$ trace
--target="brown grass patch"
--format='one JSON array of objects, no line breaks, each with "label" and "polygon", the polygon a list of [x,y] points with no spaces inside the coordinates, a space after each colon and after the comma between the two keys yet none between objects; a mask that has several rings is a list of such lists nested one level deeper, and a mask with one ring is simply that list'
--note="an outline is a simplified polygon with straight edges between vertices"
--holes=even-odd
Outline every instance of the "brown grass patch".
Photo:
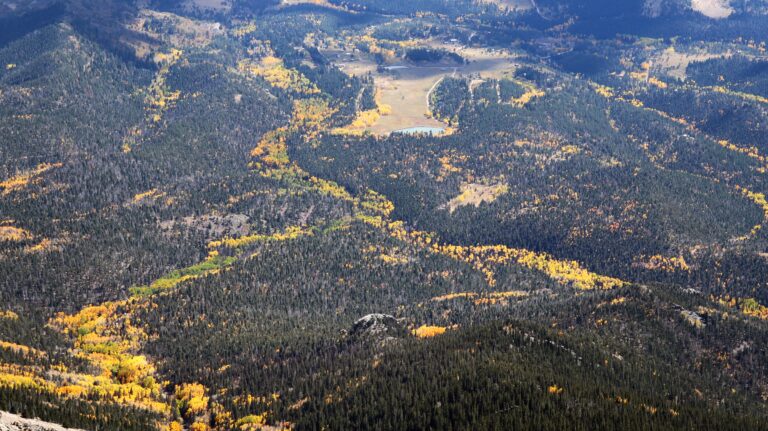
[{"label": "brown grass patch", "polygon": [[[160,40],[177,48],[198,47],[204,47],[211,43],[216,36],[225,34],[225,28],[218,23],[194,20],[167,12],[161,12],[144,9],[134,21],[127,25],[130,30],[143,34],[152,39]],[[142,54],[141,58],[147,58],[157,47],[145,42],[131,43],[137,55]],[[175,31],[159,33],[153,30],[153,24],[158,22],[172,27]],[[219,0],[205,0],[213,3]]]},{"label": "brown grass patch", "polygon": [[499,50],[465,47],[453,44],[448,44],[426,40],[425,44],[431,47],[454,51],[470,62],[463,65],[451,65],[439,64],[416,65],[401,61],[395,61],[388,65],[388,70],[381,73],[377,71],[376,64],[370,59],[358,53],[339,51],[327,51],[328,57],[336,60],[338,66],[349,75],[361,75],[372,73],[379,97],[380,105],[387,105],[392,108],[388,115],[383,115],[372,125],[364,130],[376,135],[385,136],[395,131],[415,127],[424,127],[447,128],[446,124],[432,117],[428,103],[429,95],[439,81],[448,76],[456,76],[472,74],[478,74],[482,77],[498,79],[510,76],[516,67],[510,61],[514,58],[510,54]]},{"label": "brown grass patch", "polygon": [[670,47],[662,52],[654,58],[654,66],[660,68],[662,72],[671,77],[683,80],[687,77],[687,68],[691,63],[705,61],[713,58],[724,57],[729,57],[732,55],[729,51],[721,54],[712,53],[702,49],[698,49],[685,52],[679,52],[674,47]]}]

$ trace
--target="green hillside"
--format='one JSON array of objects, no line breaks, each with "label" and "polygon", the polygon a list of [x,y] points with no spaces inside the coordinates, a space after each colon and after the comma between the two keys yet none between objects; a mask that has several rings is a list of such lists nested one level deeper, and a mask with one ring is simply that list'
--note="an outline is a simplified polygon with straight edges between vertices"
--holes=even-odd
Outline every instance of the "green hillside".
[{"label": "green hillside", "polygon": [[648,3],[416,1],[201,1],[97,2],[75,0],[22,5],[0,0],[0,21],[9,30],[0,37],[0,410],[86,430],[473,429],[598,430],[766,429],[768,310],[768,165],[765,15],[763,3],[733,5],[729,18],[709,18],[680,2],[661,2],[649,13]]}]

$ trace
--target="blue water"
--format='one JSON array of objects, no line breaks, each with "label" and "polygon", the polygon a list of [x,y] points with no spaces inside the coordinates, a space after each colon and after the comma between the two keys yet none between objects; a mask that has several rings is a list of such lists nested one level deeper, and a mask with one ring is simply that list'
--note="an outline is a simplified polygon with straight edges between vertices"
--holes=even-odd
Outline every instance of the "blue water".
[{"label": "blue water", "polygon": [[414,135],[419,134],[438,135],[444,132],[444,129],[439,127],[419,126],[403,129],[397,130],[393,133]]}]

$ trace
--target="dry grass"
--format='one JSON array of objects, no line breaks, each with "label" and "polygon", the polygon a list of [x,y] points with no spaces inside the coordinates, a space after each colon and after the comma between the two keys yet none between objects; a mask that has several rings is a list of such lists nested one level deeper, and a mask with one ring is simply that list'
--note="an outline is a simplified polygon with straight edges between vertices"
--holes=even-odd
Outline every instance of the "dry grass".
[{"label": "dry grass", "polygon": [[[225,28],[218,23],[194,20],[167,12],[161,12],[144,9],[134,21],[126,26],[131,30],[146,35],[153,39],[161,40],[177,48],[199,47],[208,46],[216,36],[225,34]],[[144,41],[136,42],[130,42],[136,52],[137,57],[144,58],[158,48]],[[157,33],[148,29],[148,23],[153,21],[161,21],[174,27],[175,31],[171,33]],[[220,0],[204,0],[208,2],[215,3]]]},{"label": "dry grass", "polygon": [[417,126],[445,128],[445,124],[428,116],[427,95],[433,85],[447,72],[439,69],[414,68],[401,70],[398,77],[382,76],[376,76],[375,81],[382,103],[391,106],[392,110],[390,114],[379,118],[368,130],[377,135],[386,135],[394,131]]},{"label": "dry grass", "polygon": [[427,100],[429,93],[441,79],[447,76],[477,74],[484,78],[500,78],[511,75],[515,67],[511,62],[513,58],[509,53],[431,42],[430,46],[456,52],[468,60],[469,64],[455,66],[445,65],[415,65],[401,61],[390,64],[390,71],[378,74],[375,62],[357,53],[351,56],[339,51],[330,51],[326,52],[330,59],[342,54],[336,64],[349,75],[363,75],[369,73],[373,74],[378,93],[380,104],[391,106],[391,112],[382,116],[366,130],[375,135],[384,136],[398,130],[420,126],[425,127],[447,128],[446,124],[431,117]]},{"label": "dry grass", "polygon": [[687,68],[691,63],[705,61],[710,59],[724,56],[729,57],[732,55],[729,51],[722,54],[712,53],[705,50],[693,50],[686,52],[680,52],[671,47],[662,52],[654,58],[654,65],[662,70],[662,72],[671,77],[683,80],[687,77]]}]

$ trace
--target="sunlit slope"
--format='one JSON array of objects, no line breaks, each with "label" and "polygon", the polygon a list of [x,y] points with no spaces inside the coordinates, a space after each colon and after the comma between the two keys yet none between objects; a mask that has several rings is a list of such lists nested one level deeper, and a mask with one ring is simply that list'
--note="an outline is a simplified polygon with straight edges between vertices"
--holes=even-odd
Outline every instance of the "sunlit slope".
[{"label": "sunlit slope", "polygon": [[[484,2],[328,2],[249,3],[160,1],[112,17],[110,5],[11,38],[0,53],[0,408],[84,429],[195,430],[426,428],[614,429],[680,428],[759,429],[765,421],[766,262],[766,152],[761,137],[762,81],[749,72],[757,60],[717,56],[734,49],[758,57],[765,45],[751,39],[724,43],[626,36],[603,41],[576,31],[580,21],[564,6],[510,14]],[[441,125],[446,130],[436,136],[392,134],[405,120]],[[94,34],[93,16],[115,25],[119,32]],[[397,93],[419,87],[409,98]]]}]

